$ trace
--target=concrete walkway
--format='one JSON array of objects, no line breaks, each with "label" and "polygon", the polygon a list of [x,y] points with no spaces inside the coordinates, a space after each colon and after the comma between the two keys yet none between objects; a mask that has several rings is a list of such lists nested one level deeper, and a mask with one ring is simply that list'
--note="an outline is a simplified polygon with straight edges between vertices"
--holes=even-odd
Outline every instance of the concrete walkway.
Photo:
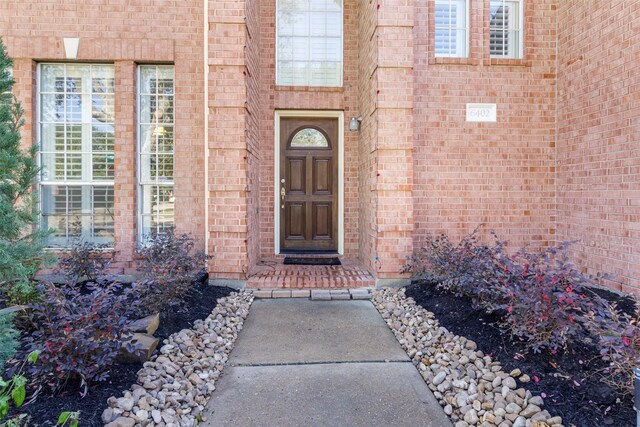
[{"label": "concrete walkway", "polygon": [[206,410],[207,420],[199,425],[210,426],[408,426],[446,427],[452,424],[370,301],[316,301],[283,299],[279,300],[256,300],[237,340],[235,348]]}]

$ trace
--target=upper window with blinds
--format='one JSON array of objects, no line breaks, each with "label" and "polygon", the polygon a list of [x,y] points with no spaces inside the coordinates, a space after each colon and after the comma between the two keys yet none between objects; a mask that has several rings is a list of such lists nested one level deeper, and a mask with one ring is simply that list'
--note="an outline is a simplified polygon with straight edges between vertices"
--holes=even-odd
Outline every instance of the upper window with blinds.
[{"label": "upper window with blinds", "polygon": [[291,86],[313,86],[342,87],[343,60],[343,0],[277,0],[276,45],[276,84]]},{"label": "upper window with blinds", "polygon": [[522,58],[523,54],[523,0],[491,0],[490,5],[490,55],[494,58]]},{"label": "upper window with blinds", "polygon": [[435,57],[467,57],[468,36],[469,32],[468,27],[468,0],[436,0],[435,5],[435,17],[434,21],[435,35]]}]

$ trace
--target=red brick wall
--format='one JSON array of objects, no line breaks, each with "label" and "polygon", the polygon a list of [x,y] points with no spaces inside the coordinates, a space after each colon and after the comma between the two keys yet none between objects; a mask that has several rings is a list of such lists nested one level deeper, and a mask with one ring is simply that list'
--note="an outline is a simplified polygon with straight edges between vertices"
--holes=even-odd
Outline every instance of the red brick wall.
[{"label": "red brick wall", "polygon": [[626,291],[640,293],[640,39],[640,1],[588,2],[578,0],[558,1],[558,54],[557,217],[557,240],[579,240],[573,253],[588,273],[608,272],[616,276],[612,285]]},{"label": "red brick wall", "polygon": [[176,224],[179,230],[192,233],[203,248],[204,220],[203,99],[203,15],[202,2],[191,0],[176,2],[158,2],[150,0],[141,0],[119,4],[105,0],[68,0],[57,2],[34,0],[30,1],[0,1],[0,33],[11,57],[15,57],[16,93],[25,110],[24,143],[29,144],[35,140],[35,66],[37,62],[50,60],[65,61],[63,37],[80,37],[78,61],[107,61],[115,64],[116,81],[115,190],[115,207],[116,223],[115,232],[116,266],[120,272],[134,272],[131,262],[136,240],[136,187],[135,168],[136,126],[136,84],[135,77],[136,63],[175,62],[176,117],[175,180],[176,199],[175,208]]},{"label": "red brick wall", "polygon": [[[530,243],[540,245],[554,239],[555,223],[554,187],[555,121],[556,0],[525,1],[524,59],[520,60],[489,59],[489,0],[479,0],[471,2],[470,58],[466,59],[435,58],[433,51],[433,1],[416,2],[414,89],[414,197],[415,245],[419,245],[426,233],[446,232],[456,237],[469,232],[482,223],[515,245]],[[497,103],[497,123],[466,123],[465,118],[466,103]]]}]

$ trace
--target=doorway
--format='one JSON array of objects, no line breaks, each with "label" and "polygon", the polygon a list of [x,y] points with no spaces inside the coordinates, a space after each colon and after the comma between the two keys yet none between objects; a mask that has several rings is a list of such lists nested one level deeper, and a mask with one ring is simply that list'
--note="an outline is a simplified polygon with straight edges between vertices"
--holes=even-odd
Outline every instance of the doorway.
[{"label": "doorway", "polygon": [[276,173],[275,177],[276,191],[276,253],[342,253],[342,248],[342,152],[343,112],[276,112]]}]

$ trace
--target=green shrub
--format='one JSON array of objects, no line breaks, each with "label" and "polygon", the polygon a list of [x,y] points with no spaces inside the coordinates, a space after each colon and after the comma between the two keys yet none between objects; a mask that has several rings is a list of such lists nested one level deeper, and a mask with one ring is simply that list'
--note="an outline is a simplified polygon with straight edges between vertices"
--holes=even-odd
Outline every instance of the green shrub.
[{"label": "green shrub", "polygon": [[4,371],[5,362],[14,356],[18,349],[19,345],[19,332],[14,327],[13,322],[14,314],[0,314],[0,372]]},{"label": "green shrub", "polygon": [[13,62],[7,55],[4,46],[0,39],[0,292],[4,293],[13,302],[23,302],[32,295],[32,278],[42,266],[42,241],[49,233],[36,228],[38,221],[33,185],[39,171],[36,160],[36,147],[32,146],[26,151],[21,149],[20,130],[24,123],[22,109],[11,92],[14,82],[9,71]]}]

